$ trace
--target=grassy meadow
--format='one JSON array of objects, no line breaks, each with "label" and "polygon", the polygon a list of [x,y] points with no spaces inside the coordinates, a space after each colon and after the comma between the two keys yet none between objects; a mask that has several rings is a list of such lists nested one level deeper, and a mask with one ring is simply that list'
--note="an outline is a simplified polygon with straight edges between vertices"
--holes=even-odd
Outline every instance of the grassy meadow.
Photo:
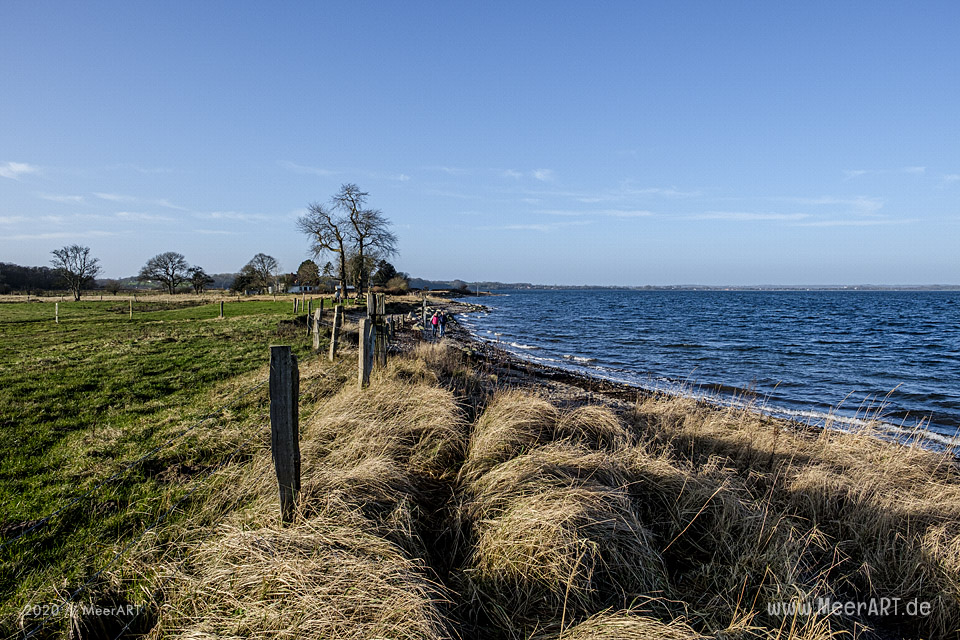
[{"label": "grassy meadow", "polygon": [[[218,302],[160,296],[138,299],[131,320],[127,298],[59,302],[59,323],[54,322],[54,301],[0,302],[0,535],[0,603],[0,631],[8,631],[27,605],[45,606],[61,599],[107,563],[125,543],[138,536],[193,487],[190,481],[220,463],[246,439],[246,450],[270,438],[265,381],[271,343],[293,344],[298,355],[309,359],[308,340],[303,322],[295,325],[291,299],[225,302],[225,317],[220,319]],[[110,593],[117,602],[129,602],[129,593]]]},{"label": "grassy meadow", "polygon": [[[290,303],[238,302],[222,321],[212,305],[165,305],[127,321],[124,308],[75,306],[78,320],[51,326],[49,305],[2,307],[5,429],[3,480],[4,527],[40,518],[218,407],[235,404],[162,450],[162,454],[106,486],[3,555],[4,633],[34,629],[38,618],[16,614],[26,602],[56,602],[87,581],[76,602],[142,605],[141,614],[97,617],[71,605],[34,637],[116,637],[124,631],[154,640],[212,638],[483,639],[506,640],[960,638],[960,475],[953,457],[880,441],[868,433],[806,432],[740,407],[717,409],[683,398],[654,395],[631,403],[560,405],[535,384],[507,389],[492,366],[449,344],[417,343],[376,372],[367,390],[356,386],[356,350],[349,344],[335,363],[306,355],[304,328],[290,324]],[[282,527],[270,450],[265,389],[249,391],[265,377],[266,345],[283,340],[300,351],[302,488],[295,521]],[[897,611],[783,612],[778,603],[863,603],[898,598]],[[925,612],[907,610],[910,602],[929,604]],[[157,516],[172,513],[143,536]]]}]

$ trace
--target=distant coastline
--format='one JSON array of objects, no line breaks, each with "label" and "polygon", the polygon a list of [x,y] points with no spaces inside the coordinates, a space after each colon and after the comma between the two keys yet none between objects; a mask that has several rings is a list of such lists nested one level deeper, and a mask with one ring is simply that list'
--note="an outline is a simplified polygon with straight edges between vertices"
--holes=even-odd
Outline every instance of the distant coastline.
[{"label": "distant coastline", "polygon": [[507,283],[495,281],[468,282],[461,280],[427,280],[419,278],[410,278],[410,287],[417,289],[460,289],[465,288],[472,292],[476,291],[515,290],[581,290],[668,291],[861,291],[960,291],[960,284],[927,284],[905,285],[871,284],[831,285],[774,285],[770,284],[748,285],[699,285],[695,284],[626,286],[620,285],[580,285],[516,283]]}]

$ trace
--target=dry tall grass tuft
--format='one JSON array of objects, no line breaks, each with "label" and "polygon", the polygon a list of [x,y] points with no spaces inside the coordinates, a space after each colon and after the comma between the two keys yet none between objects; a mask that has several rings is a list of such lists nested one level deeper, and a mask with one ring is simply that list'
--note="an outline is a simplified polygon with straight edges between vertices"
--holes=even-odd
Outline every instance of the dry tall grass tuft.
[{"label": "dry tall grass tuft", "polygon": [[463,477],[468,480],[475,479],[496,465],[553,438],[559,411],[549,402],[519,391],[512,390],[503,392],[494,397],[474,425],[466,460],[462,470]]},{"label": "dry tall grass tuft", "polygon": [[567,439],[599,449],[619,450],[626,447],[633,443],[634,439],[617,416],[608,408],[595,405],[586,405],[565,413],[560,418],[556,426],[556,435],[558,439]]},{"label": "dry tall grass tuft", "polygon": [[203,637],[340,638],[415,638],[419,640],[448,638],[452,636],[438,608],[442,598],[439,588],[427,580],[422,565],[403,556],[395,546],[363,531],[363,524],[343,513],[324,513],[287,529],[264,528],[248,530],[224,526],[222,534],[197,549],[193,558],[194,572],[169,595],[166,613],[150,637],[199,638]]},{"label": "dry tall grass tuft", "polygon": [[[654,452],[674,466],[698,469],[706,465],[730,470],[728,485],[743,507],[735,517],[709,517],[714,507],[699,515],[691,530],[699,526],[713,547],[741,539],[754,546],[758,533],[765,539],[785,535],[766,561],[774,560],[776,580],[767,577],[756,601],[760,605],[798,589],[799,593],[857,601],[886,598],[931,602],[931,615],[902,618],[919,634],[931,637],[955,637],[960,629],[960,478],[956,464],[945,455],[878,440],[869,425],[860,433],[798,431],[785,423],[742,408],[715,410],[687,399],[659,397],[640,403],[632,421]],[[729,563],[744,550],[723,557],[715,573],[724,580],[712,580],[708,591],[718,593],[736,576],[741,562]],[[746,563],[754,569],[741,572],[748,586],[759,562]],[[840,618],[833,624],[848,627],[857,620]],[[720,491],[713,503],[730,491]],[[793,564],[799,570],[784,573]],[[686,510],[697,508],[695,499]]]},{"label": "dry tall grass tuft", "polygon": [[475,524],[474,544],[465,573],[471,586],[488,601],[487,614],[505,628],[535,624],[540,621],[572,619],[609,606],[624,606],[636,597],[661,591],[665,585],[662,558],[650,547],[650,537],[632,511],[629,498],[622,490],[599,486],[588,487],[545,488],[527,487],[528,493],[518,495],[501,509],[493,509]]},{"label": "dry tall grass tuft", "polygon": [[303,427],[305,461],[317,461],[313,468],[344,468],[355,465],[371,457],[385,457],[395,461],[410,474],[437,477],[450,473],[462,457],[466,438],[466,425],[450,392],[427,384],[401,381],[377,375],[370,387],[362,390],[350,384],[319,408],[317,419]]},{"label": "dry tall grass tuft", "polygon": [[548,402],[513,390],[496,396],[476,422],[461,477],[461,516],[469,550],[464,566],[463,581],[466,589],[477,596],[486,617],[515,637],[537,627],[580,618],[609,606],[626,606],[635,598],[658,594],[666,585],[666,571],[660,555],[653,549],[651,535],[638,519],[632,505],[623,451],[603,451],[591,448],[590,444],[626,445],[627,438],[615,416],[601,409],[585,410],[563,416]]},{"label": "dry tall grass tuft", "polygon": [[538,634],[531,640],[698,640],[706,638],[695,631],[685,624],[678,622],[667,624],[657,619],[623,611],[614,613],[603,612],[558,633]]}]

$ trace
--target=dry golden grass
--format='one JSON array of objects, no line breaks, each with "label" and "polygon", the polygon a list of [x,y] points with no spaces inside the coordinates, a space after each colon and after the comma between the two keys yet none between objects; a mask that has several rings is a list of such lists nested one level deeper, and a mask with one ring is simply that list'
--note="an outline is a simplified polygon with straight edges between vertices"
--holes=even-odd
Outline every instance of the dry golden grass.
[{"label": "dry golden grass", "polygon": [[466,480],[475,479],[496,465],[538,445],[552,439],[558,414],[557,409],[547,401],[519,391],[506,391],[495,397],[488,405],[473,427],[466,461],[461,472]]},{"label": "dry golden grass", "polygon": [[[152,554],[161,560],[161,576],[173,575],[153,638],[243,637],[408,638],[480,637],[541,640],[747,638],[814,640],[859,636],[865,627],[879,625],[884,637],[960,638],[960,478],[955,465],[941,455],[879,442],[867,434],[806,433],[744,409],[716,410],[682,398],[649,398],[621,418],[602,406],[562,411],[543,398],[513,390],[499,392],[470,426],[452,393],[437,382],[465,370],[462,360],[449,349],[429,344],[409,359],[396,359],[362,392],[356,386],[352,361],[304,375],[305,387],[322,384],[315,413],[302,416],[303,493],[296,523],[278,528],[276,487],[269,452],[262,451],[241,468],[228,468],[190,530],[165,533],[176,552]],[[931,616],[895,619],[770,615],[767,604],[828,597],[844,601],[888,597],[932,602]],[[211,537],[199,536],[227,515]]]},{"label": "dry golden grass", "polygon": [[441,590],[427,579],[423,565],[404,556],[395,546],[377,536],[364,532],[364,523],[344,512],[321,513],[290,528],[263,527],[255,530],[224,526],[215,538],[196,549],[191,559],[192,570],[178,586],[159,625],[153,629],[151,637],[196,638],[390,638],[431,639],[450,638],[450,632],[437,606],[442,599]]},{"label": "dry golden grass", "polygon": [[620,612],[602,612],[558,633],[538,634],[531,640],[698,640],[706,637],[699,634],[688,626],[680,622],[665,623],[657,619],[625,611]]},{"label": "dry golden grass", "polygon": [[[759,602],[781,599],[781,594],[800,593],[802,599],[812,595],[859,601],[883,598],[915,599],[932,603],[931,615],[910,620],[907,624],[928,637],[955,637],[960,634],[960,476],[951,455],[880,441],[868,426],[861,433],[799,432],[781,422],[744,409],[713,410],[687,399],[659,397],[640,403],[631,421],[659,456],[691,471],[712,466],[731,470],[729,483],[736,499],[761,519],[762,526],[744,527],[752,519],[744,514],[701,523],[715,549],[728,549],[717,587],[738,573],[744,574],[747,600]],[[749,586],[760,564],[745,562],[759,539],[774,542],[773,553],[762,561],[775,579],[766,578],[763,586]],[[730,531],[726,542],[716,537],[725,530]]]}]

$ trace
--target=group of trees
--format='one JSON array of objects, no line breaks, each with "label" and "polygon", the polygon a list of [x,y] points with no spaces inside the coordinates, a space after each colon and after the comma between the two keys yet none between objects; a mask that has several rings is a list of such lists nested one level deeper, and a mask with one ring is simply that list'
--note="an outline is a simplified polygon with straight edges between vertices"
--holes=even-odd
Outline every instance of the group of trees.
[{"label": "group of trees", "polygon": [[266,290],[272,287],[279,288],[279,263],[275,258],[263,253],[258,253],[241,269],[230,288],[236,291],[243,291],[253,289]]},{"label": "group of trees", "polygon": [[[331,255],[337,263],[326,262],[322,271],[314,260],[304,260],[295,274],[281,275],[278,260],[260,252],[245,265],[235,277],[231,288],[237,291],[279,289],[281,283],[318,286],[335,278],[345,295],[351,282],[359,297],[367,285],[406,290],[408,276],[397,271],[386,259],[396,254],[397,237],[389,230],[390,223],[380,210],[366,207],[368,194],[352,183],[342,185],[329,204],[311,203],[306,214],[297,219],[297,227],[310,238],[310,249],[316,258]],[[90,248],[74,244],[52,251],[52,267],[29,267],[0,263],[0,291],[53,289],[57,284],[69,288],[75,300],[80,300],[81,290],[96,287],[95,277],[101,272],[99,259],[92,256]],[[187,284],[197,293],[202,293],[214,280],[199,266],[189,264],[182,253],[167,251],[150,258],[139,272],[138,280],[158,283],[166,292],[173,294]],[[121,289],[118,281],[108,279],[104,288],[115,293]]]},{"label": "group of trees", "polygon": [[389,221],[380,210],[365,207],[369,193],[361,191],[357,185],[349,183],[341,186],[340,190],[333,196],[329,204],[310,203],[307,214],[298,218],[297,226],[310,239],[310,248],[316,258],[331,254],[336,260],[336,274],[341,290],[346,294],[348,282],[352,280],[358,296],[362,294],[364,286],[369,283],[379,261],[396,254],[397,237],[389,230]]},{"label": "group of trees", "polygon": [[195,293],[202,293],[213,280],[200,266],[190,266],[183,255],[177,252],[169,251],[157,255],[149,259],[138,275],[139,279],[159,282],[166,291],[171,294],[176,293],[177,289],[185,283],[189,283]]},{"label": "group of trees", "polygon": [[34,267],[0,262],[0,295],[13,291],[25,291],[29,292],[56,289],[63,286],[63,282],[56,270],[46,266]]}]

